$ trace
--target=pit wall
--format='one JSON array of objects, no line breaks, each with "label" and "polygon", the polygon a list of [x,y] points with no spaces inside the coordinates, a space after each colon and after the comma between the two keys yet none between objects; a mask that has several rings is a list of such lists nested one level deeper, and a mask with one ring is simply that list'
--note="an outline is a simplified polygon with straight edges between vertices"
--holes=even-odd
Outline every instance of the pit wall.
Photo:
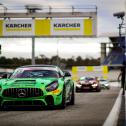
[{"label": "pit wall", "polygon": [[0,72],[13,72],[13,69],[4,68],[0,68]]}]

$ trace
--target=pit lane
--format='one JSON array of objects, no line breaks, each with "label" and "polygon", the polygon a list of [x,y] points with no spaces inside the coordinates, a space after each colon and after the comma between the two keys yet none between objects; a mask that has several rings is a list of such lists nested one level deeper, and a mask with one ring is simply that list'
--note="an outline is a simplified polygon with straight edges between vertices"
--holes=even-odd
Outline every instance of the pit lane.
[{"label": "pit lane", "polygon": [[12,109],[8,111],[7,110],[3,111],[0,111],[0,126],[27,126],[25,125],[30,126],[56,126],[102,126],[104,122],[112,108],[120,90],[119,84],[118,86],[117,83],[114,82],[110,84],[112,85],[112,86],[110,90],[102,90],[102,91],[98,93],[96,92],[92,92],[76,93],[75,95],[76,99],[75,104],[74,106],[67,106],[66,109],[62,110],[55,109],[51,110],[26,110],[16,110]]}]

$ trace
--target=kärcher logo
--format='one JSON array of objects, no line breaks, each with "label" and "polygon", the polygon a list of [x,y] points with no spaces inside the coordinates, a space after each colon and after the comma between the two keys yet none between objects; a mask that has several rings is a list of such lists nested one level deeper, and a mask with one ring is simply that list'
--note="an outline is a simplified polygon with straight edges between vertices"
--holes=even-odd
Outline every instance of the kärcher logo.
[{"label": "k\u00e4rcher logo", "polygon": [[54,26],[56,28],[79,28],[80,27],[80,23],[55,23]]},{"label": "k\u00e4rcher logo", "polygon": [[6,26],[5,24],[6,28],[31,28],[32,26],[32,24],[6,24]]}]

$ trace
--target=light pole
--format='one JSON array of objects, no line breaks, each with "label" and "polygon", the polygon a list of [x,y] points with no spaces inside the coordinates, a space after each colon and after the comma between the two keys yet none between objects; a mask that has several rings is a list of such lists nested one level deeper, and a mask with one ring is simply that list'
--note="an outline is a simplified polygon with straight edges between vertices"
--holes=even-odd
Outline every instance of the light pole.
[{"label": "light pole", "polygon": [[60,64],[59,57],[59,38],[57,41],[57,66],[61,65]]},{"label": "light pole", "polygon": [[123,90],[122,95],[125,95],[125,88],[126,76],[125,78],[126,74],[125,76],[126,72],[126,68],[124,67],[126,67],[126,63],[125,58],[126,49],[125,44],[126,46],[125,42],[126,40],[123,41],[122,38],[122,29],[124,24],[124,20],[125,12],[119,12],[112,15],[114,16],[121,19],[122,22],[119,24],[119,37],[120,47],[122,48],[123,52],[123,61],[121,71],[122,77],[121,82]]},{"label": "light pole", "polygon": [[7,7],[6,7],[1,3],[0,2],[0,7],[2,7],[4,12],[4,17],[6,15],[7,11]]},{"label": "light pole", "polygon": [[0,55],[1,53],[1,44],[0,46]]},{"label": "light pole", "polygon": [[[29,4],[31,5],[26,5],[25,7],[27,11],[27,14],[35,14],[38,10],[42,10],[42,6],[35,4],[37,5],[33,4]],[[35,65],[35,36],[32,36],[32,59],[31,64],[34,65]],[[33,20],[35,20],[35,17],[32,17]]]}]

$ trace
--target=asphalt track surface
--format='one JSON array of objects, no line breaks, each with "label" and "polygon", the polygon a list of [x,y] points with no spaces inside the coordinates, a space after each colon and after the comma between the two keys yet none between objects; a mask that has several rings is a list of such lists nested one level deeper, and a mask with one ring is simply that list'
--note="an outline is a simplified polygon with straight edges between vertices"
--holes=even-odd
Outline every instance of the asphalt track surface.
[{"label": "asphalt track surface", "polygon": [[15,111],[15,109],[0,111],[0,126],[102,126],[102,125],[107,117],[112,108],[120,90],[120,88],[115,86],[108,90],[102,90],[102,91],[98,93],[96,92],[92,92],[76,93],[75,95],[76,99],[75,104],[74,106],[67,106],[66,109],[62,110],[56,109],[51,109],[37,110],[32,108],[30,110],[25,108],[17,109]]}]

